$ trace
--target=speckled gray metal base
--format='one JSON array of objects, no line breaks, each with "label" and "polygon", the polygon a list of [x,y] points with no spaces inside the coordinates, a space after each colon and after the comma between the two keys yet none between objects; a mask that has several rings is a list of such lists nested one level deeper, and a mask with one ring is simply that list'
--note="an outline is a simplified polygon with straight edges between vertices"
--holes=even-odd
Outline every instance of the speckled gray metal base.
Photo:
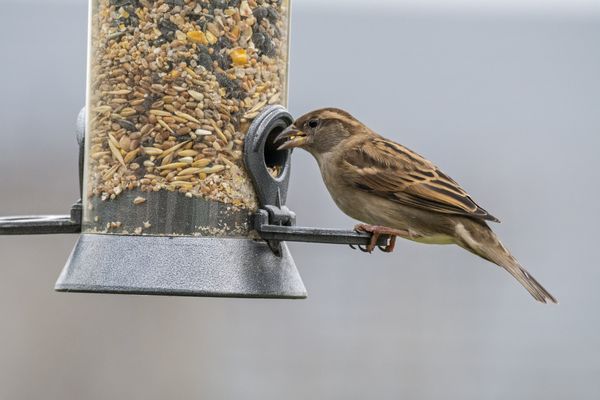
[{"label": "speckled gray metal base", "polygon": [[160,295],[273,298],[306,298],[306,290],[287,247],[283,245],[282,257],[276,257],[265,243],[246,239],[191,237],[128,236],[120,235],[82,234],[56,283],[55,290],[63,292],[85,292]]}]

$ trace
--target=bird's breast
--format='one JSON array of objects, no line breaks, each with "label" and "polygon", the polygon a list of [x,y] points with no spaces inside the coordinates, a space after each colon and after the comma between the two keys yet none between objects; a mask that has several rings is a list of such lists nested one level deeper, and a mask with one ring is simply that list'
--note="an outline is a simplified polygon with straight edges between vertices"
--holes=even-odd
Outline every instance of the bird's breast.
[{"label": "bird's breast", "polygon": [[399,229],[404,229],[404,225],[398,218],[397,212],[398,206],[390,201],[358,189],[345,181],[340,177],[323,170],[323,178],[327,188],[332,198],[341,211],[353,218],[365,223],[376,225],[382,225]]}]

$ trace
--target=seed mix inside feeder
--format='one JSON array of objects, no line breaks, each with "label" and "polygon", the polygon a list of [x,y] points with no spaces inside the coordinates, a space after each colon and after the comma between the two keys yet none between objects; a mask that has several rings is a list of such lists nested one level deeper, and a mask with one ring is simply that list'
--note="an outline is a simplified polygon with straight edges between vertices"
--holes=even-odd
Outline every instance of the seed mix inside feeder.
[{"label": "seed mix inside feeder", "polygon": [[287,100],[289,1],[273,0],[234,1],[212,0],[90,0],[88,80],[86,107],[78,119],[82,200],[72,208],[71,216],[0,218],[0,234],[82,233],[55,287],[59,291],[211,296],[303,298],[307,293],[284,240],[330,243],[366,244],[370,236],[346,231],[295,227],[295,214],[285,207],[290,167],[290,151],[279,152],[271,141],[293,120],[284,107]]}]

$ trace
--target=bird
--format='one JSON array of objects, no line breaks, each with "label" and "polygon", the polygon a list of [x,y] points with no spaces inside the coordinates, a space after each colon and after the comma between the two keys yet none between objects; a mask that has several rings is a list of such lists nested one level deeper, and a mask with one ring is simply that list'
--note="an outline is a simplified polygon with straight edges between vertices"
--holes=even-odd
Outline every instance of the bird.
[{"label": "bird", "polygon": [[454,244],[505,269],[538,301],[544,303],[557,303],[556,299],[524,268],[501,242],[487,222],[501,222],[476,203],[464,189],[429,160],[409,149],[376,133],[349,113],[339,108],[323,108],[303,114],[274,138],[278,151],[300,148],[309,152],[316,160],[326,187],[337,206],[347,215],[361,222],[355,226],[355,231],[371,233],[371,240],[365,251],[372,252],[382,234],[390,238],[382,250],[388,252],[393,251],[397,237],[428,244]]}]

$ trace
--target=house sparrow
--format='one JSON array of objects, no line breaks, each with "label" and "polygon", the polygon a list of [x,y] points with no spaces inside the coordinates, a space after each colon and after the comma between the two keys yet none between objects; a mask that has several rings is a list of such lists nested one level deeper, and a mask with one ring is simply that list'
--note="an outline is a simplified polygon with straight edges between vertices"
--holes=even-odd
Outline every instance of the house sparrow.
[{"label": "house sparrow", "polygon": [[325,184],[337,206],[349,216],[363,222],[355,227],[356,231],[369,232],[373,235],[367,251],[373,250],[380,235],[389,235],[391,239],[384,251],[392,251],[396,236],[423,243],[436,244],[456,244],[473,253],[504,268],[525,287],[537,301],[557,303],[556,299],[527,272],[502,244],[485,221],[500,222],[496,218],[475,203],[467,193],[453,180],[428,160],[406,148],[377,134],[345,111],[333,108],[325,108],[308,113],[299,118],[276,138],[276,143],[285,140],[278,149],[303,148],[313,155],[318,164]]}]

